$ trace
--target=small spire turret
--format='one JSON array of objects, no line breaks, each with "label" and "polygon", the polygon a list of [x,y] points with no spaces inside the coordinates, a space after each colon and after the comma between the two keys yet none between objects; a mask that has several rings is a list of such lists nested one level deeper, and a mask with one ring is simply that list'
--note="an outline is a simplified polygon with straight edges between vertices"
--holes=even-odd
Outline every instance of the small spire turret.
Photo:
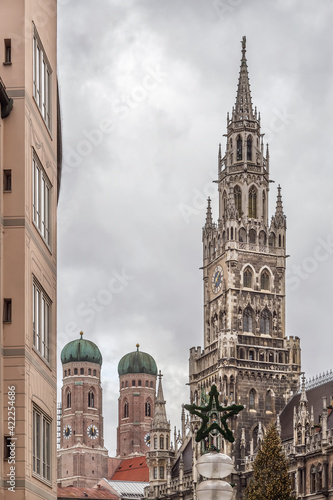
[{"label": "small spire turret", "polygon": [[208,197],[207,204],[206,220],[205,225],[206,228],[212,228],[213,224],[212,218],[211,201],[210,197]]}]

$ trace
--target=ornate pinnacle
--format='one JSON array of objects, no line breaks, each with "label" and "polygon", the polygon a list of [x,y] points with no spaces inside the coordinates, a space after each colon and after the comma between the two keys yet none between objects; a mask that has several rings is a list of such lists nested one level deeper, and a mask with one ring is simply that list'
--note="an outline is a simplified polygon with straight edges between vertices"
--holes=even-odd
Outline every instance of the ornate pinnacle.
[{"label": "ornate pinnacle", "polygon": [[213,223],[212,218],[211,204],[211,200],[209,196],[208,198],[208,202],[207,206],[206,219],[205,227],[208,228],[212,228]]}]

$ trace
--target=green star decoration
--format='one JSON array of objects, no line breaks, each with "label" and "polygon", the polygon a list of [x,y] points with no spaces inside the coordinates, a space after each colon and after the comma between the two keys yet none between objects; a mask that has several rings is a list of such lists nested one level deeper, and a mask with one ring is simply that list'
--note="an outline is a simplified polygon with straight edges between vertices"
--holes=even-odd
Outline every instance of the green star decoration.
[{"label": "green star decoration", "polygon": [[[220,406],[218,398],[219,394],[216,385],[212,385],[209,395],[209,400],[208,405],[202,406],[198,406],[194,404],[183,406],[193,415],[195,415],[202,419],[202,424],[196,435],[196,441],[199,442],[206,438],[213,431],[222,434],[225,439],[232,443],[236,440],[235,439],[227,424],[227,419],[239,413],[245,406],[233,404],[226,407]],[[211,415],[212,417],[212,423],[208,426]],[[222,425],[218,424],[219,419]]]}]

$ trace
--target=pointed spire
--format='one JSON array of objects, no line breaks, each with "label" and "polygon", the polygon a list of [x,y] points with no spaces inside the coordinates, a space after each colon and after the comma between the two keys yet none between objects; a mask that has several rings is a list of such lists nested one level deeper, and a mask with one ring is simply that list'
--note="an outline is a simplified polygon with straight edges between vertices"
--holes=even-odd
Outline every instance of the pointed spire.
[{"label": "pointed spire", "polygon": [[276,205],[276,209],[274,218],[275,226],[278,227],[286,227],[286,216],[284,215],[283,208],[281,192],[281,188],[279,184],[278,188],[278,192]]},{"label": "pointed spire", "polygon": [[300,403],[307,403],[308,399],[307,401],[306,391],[305,378],[305,376],[303,371],[302,377],[301,388],[301,392]]},{"label": "pointed spire", "polygon": [[248,119],[253,120],[254,118],[252,103],[249,80],[247,64],[246,55],[246,38],[244,35],[241,44],[242,42],[242,56],[239,77],[238,85],[235,108],[235,120],[241,120]]},{"label": "pointed spire", "polygon": [[167,419],[165,406],[166,402],[164,399],[162,384],[162,375],[160,370],[158,375],[159,379],[157,396],[155,406],[155,411],[153,420],[152,425],[152,429],[156,429],[161,428],[168,429],[169,425]]},{"label": "pointed spire", "polygon": [[211,200],[209,196],[208,199],[206,216],[206,220],[205,227],[208,228],[212,228],[213,223],[212,218],[211,204]]}]

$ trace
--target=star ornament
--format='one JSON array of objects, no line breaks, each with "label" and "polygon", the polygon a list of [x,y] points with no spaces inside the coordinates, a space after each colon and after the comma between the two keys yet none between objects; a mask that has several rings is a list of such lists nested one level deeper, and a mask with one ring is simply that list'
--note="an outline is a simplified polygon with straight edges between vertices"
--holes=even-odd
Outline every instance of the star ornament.
[{"label": "star ornament", "polygon": [[207,437],[210,433],[214,435],[222,434],[225,439],[232,443],[236,440],[235,439],[227,423],[227,419],[239,413],[245,406],[233,404],[226,407],[221,406],[218,399],[219,395],[216,385],[212,385],[209,395],[209,401],[207,405],[203,406],[198,406],[194,404],[183,406],[193,415],[195,415],[202,419],[202,424],[196,435],[196,441],[199,442]]}]

